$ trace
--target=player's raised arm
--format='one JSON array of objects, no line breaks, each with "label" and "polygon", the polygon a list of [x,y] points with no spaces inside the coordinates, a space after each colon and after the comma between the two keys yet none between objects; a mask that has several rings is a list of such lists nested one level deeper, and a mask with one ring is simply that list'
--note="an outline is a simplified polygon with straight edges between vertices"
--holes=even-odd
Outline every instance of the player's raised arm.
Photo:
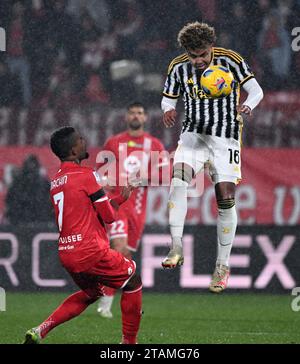
[{"label": "player's raised arm", "polygon": [[104,223],[110,224],[111,223],[116,220],[115,219],[115,211],[110,202],[108,197],[107,197],[103,188],[101,188],[95,193],[89,196],[96,210],[98,215],[100,216]]},{"label": "player's raised arm", "polygon": [[136,187],[133,185],[129,185],[127,186],[123,186],[120,194],[112,199],[111,198],[110,203],[116,211],[117,210],[118,210],[121,204],[122,204],[130,197],[132,190]]},{"label": "player's raised arm", "polygon": [[234,75],[236,80],[243,88],[247,92],[248,96],[246,100],[242,104],[237,107],[237,112],[251,115],[252,110],[259,104],[263,97],[263,91],[256,79],[251,69],[248,64],[242,56],[237,53],[230,50],[224,52],[221,47],[214,53],[222,55],[222,52],[225,54],[224,59],[227,60],[230,69]]},{"label": "player's raised arm", "polygon": [[[177,58],[173,60],[170,64],[168,69],[168,73],[163,92],[163,96],[161,104],[161,107],[164,113],[163,116],[163,122],[166,127],[170,127],[174,126],[176,117],[176,107],[177,101],[180,95],[180,89],[181,87],[179,79],[177,67],[178,62]],[[179,57],[181,61],[182,57]]]},{"label": "player's raised arm", "polygon": [[247,99],[245,100],[243,104],[238,106],[237,109],[238,112],[243,113],[250,115],[251,115],[252,111],[260,102],[263,98],[263,91],[262,89],[255,78],[252,78],[247,81],[242,86],[247,93],[248,95]]},{"label": "player's raised arm", "polygon": [[84,186],[86,192],[93,204],[98,215],[100,216],[104,223],[110,224],[117,218],[115,213],[119,206],[129,198],[132,188],[131,186],[123,188],[120,195],[111,200],[106,194],[104,189],[101,184],[101,179],[97,172],[91,171],[85,175]]},{"label": "player's raised arm", "polygon": [[176,114],[177,114],[175,109],[176,107],[177,99],[173,100],[171,100],[164,96],[161,103],[161,106],[164,113],[163,116],[163,122],[164,124],[167,128],[170,127],[174,126],[176,118]]},{"label": "player's raised arm", "polygon": [[121,192],[121,194],[112,199],[109,199],[105,192],[103,188],[101,188],[93,194],[89,196],[94,205],[98,215],[100,216],[104,223],[109,224],[116,220],[116,212],[121,204],[125,202],[129,197],[133,188],[132,186],[124,186]]}]

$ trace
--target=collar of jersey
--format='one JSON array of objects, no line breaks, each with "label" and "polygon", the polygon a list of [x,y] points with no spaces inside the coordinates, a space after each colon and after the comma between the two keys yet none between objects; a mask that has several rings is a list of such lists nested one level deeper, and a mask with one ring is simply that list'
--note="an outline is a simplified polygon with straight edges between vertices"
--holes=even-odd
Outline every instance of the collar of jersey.
[{"label": "collar of jersey", "polygon": [[69,167],[73,168],[77,168],[82,166],[72,161],[64,161],[62,162],[61,163],[61,168],[67,168],[65,167],[71,168]]}]

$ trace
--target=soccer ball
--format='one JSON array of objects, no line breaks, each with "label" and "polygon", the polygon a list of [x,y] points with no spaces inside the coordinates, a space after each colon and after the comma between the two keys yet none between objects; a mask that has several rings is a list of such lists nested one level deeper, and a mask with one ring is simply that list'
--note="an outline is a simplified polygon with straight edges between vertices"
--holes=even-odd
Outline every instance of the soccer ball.
[{"label": "soccer ball", "polygon": [[235,82],[233,75],[229,69],[223,66],[219,65],[211,66],[204,71],[201,76],[201,81],[200,79],[202,89],[207,96],[213,98],[218,98],[228,96],[232,92]]}]

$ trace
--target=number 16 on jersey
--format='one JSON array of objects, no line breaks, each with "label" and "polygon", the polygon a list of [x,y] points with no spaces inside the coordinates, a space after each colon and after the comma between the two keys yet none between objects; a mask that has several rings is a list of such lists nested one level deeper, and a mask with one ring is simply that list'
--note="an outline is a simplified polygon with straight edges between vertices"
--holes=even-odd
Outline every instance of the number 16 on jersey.
[{"label": "number 16 on jersey", "polygon": [[234,150],[230,148],[228,150],[230,154],[229,161],[230,165],[231,164],[234,162],[235,164],[239,164],[240,160],[240,151],[238,150]]}]

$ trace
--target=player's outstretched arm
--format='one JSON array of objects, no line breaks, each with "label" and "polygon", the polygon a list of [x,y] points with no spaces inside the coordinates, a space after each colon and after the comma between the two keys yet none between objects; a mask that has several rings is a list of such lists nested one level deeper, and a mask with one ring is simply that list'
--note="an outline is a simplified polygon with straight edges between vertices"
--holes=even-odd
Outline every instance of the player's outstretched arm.
[{"label": "player's outstretched arm", "polygon": [[164,113],[163,116],[163,122],[166,128],[167,127],[168,128],[174,126],[176,119],[176,110],[175,110],[177,102],[177,99],[170,99],[164,96],[162,99],[161,106],[162,109]]},{"label": "player's outstretched arm", "polygon": [[126,201],[130,197],[131,192],[134,187],[130,185],[122,188],[120,195],[111,200],[109,199],[100,183],[100,178],[96,172],[86,174],[87,178],[86,183],[87,189],[87,193],[98,215],[104,223],[110,224],[116,220],[116,211],[122,203]]},{"label": "player's outstretched arm", "polygon": [[121,191],[120,195],[119,195],[112,199],[110,201],[111,206],[116,210],[118,210],[120,205],[124,203],[130,196],[132,191],[135,187],[133,185],[129,185],[127,186],[123,186]]},{"label": "player's outstretched arm", "polygon": [[116,220],[116,212],[121,204],[125,202],[129,197],[133,188],[132,186],[124,186],[122,190],[120,195],[115,197],[115,198],[110,200],[105,193],[104,189],[102,188],[98,191],[92,195],[90,197],[93,203],[98,215],[100,216],[104,223],[110,224]]},{"label": "player's outstretched arm", "polygon": [[252,111],[260,102],[263,98],[263,91],[262,89],[255,78],[251,78],[251,79],[244,83],[243,86],[244,90],[248,93],[248,97],[247,98],[243,104],[238,106],[237,108],[237,112],[247,114],[251,116],[252,112]]},{"label": "player's outstretched arm", "polygon": [[103,222],[109,224],[115,221],[116,213],[110,202],[110,201],[105,192],[103,188],[102,188],[93,194],[89,196],[94,206],[97,213],[101,218]]}]

